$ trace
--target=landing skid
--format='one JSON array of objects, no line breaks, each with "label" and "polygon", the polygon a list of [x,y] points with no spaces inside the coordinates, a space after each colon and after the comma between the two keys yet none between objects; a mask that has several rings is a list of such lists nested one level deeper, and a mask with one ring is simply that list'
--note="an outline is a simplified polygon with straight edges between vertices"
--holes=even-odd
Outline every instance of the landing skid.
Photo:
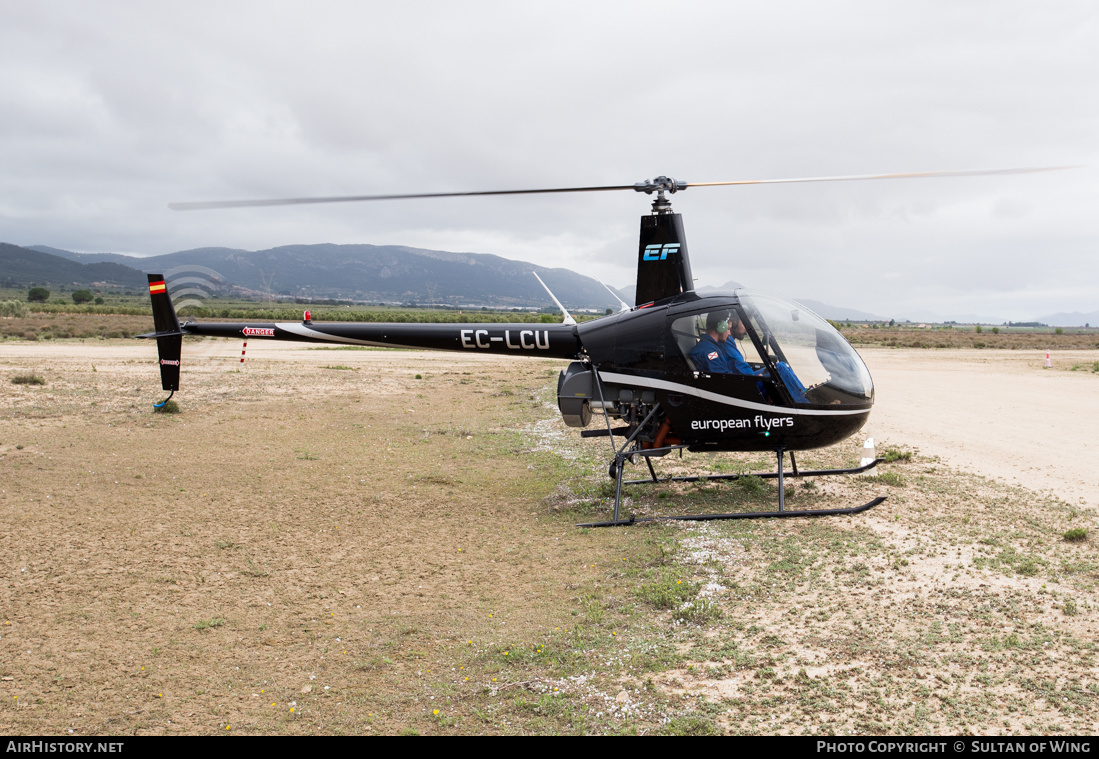
[{"label": "landing skid", "polygon": [[[784,472],[784,451],[777,450],[777,471],[751,475],[729,474],[658,478],[652,465],[650,456],[661,456],[686,446],[673,446],[659,449],[635,450],[628,453],[618,451],[611,465],[611,472],[616,481],[616,489],[613,519],[609,521],[577,524],[578,527],[609,527],[663,521],[700,521],[734,519],[810,517],[843,515],[860,513],[876,506],[885,501],[886,497],[879,497],[861,506],[836,509],[818,509],[789,511],[785,509]],[[765,479],[777,479],[779,495],[778,511],[769,512],[741,512],[718,514],[702,514],[637,518],[631,514],[628,520],[618,519],[623,485],[633,485],[721,480],[734,480],[743,476],[753,476]],[[799,471],[792,450],[790,455],[793,477],[820,476],[862,473],[875,467],[885,459],[877,458],[867,465],[853,468]],[[651,479],[623,480],[625,462],[635,456],[643,456],[650,472]]]}]

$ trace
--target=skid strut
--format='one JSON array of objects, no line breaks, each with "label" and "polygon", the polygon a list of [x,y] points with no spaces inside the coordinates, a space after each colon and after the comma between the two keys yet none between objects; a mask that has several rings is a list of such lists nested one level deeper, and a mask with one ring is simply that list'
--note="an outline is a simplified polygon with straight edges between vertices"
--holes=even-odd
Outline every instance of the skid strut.
[{"label": "skid strut", "polygon": [[[784,481],[786,476],[784,469],[784,450],[777,450],[777,471],[752,475],[728,474],[658,478],[649,459],[653,456],[662,456],[672,451],[687,447],[682,445],[646,450],[636,450],[626,453],[625,449],[632,440],[632,436],[622,448],[617,450],[609,472],[616,479],[616,488],[613,518],[609,521],[577,524],[581,527],[596,527],[619,526],[660,521],[699,521],[735,519],[806,517],[845,515],[860,513],[876,506],[885,501],[886,497],[880,497],[860,506],[834,509],[786,510],[785,503]],[[655,517],[619,519],[622,485],[633,485],[720,480],[734,480],[744,476],[753,476],[765,479],[778,479],[778,510],[769,512],[740,512],[717,514],[699,514]],[[793,477],[820,476],[862,473],[875,467],[884,460],[878,457],[867,465],[853,468],[799,471],[792,450],[790,454]],[[635,456],[644,457],[652,478],[623,481],[623,474],[625,462]]]}]

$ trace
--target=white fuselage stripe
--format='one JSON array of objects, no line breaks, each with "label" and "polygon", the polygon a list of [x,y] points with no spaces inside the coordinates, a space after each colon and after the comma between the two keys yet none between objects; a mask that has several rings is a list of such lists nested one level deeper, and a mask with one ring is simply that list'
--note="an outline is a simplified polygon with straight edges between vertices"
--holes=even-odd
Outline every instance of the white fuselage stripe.
[{"label": "white fuselage stripe", "polygon": [[415,348],[415,346],[407,346],[397,343],[379,342],[341,336],[318,331],[297,323],[276,323],[275,327],[287,332],[304,337],[313,338],[331,342],[337,342],[369,346],[399,348]]},{"label": "white fuselage stripe", "polygon": [[667,390],[697,397],[706,400],[747,409],[787,415],[826,416],[856,415],[869,413],[869,409],[825,410],[796,408],[785,406],[776,406],[739,399],[704,390],[687,385],[658,379],[600,371],[599,376],[608,382]]}]

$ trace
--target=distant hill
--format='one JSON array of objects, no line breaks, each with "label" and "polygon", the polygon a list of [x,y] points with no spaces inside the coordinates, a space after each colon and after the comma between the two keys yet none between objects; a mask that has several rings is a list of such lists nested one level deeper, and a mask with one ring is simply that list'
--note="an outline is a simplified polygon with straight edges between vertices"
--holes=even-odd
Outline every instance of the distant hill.
[{"label": "distant hill", "polygon": [[1091,312],[1072,312],[1068,313],[1062,312],[1044,316],[1038,317],[1037,321],[1051,326],[1072,327],[1083,327],[1084,325],[1099,326],[1099,311]]},{"label": "distant hill", "polygon": [[83,264],[99,263],[108,262],[139,269],[142,257],[113,253],[79,253],[43,245],[24,246],[28,249],[45,253],[63,258]]},{"label": "distant hill", "polygon": [[[73,286],[92,287],[100,283],[139,290],[145,287],[148,279],[137,269],[111,262],[79,263],[64,257],[0,242],[0,285],[7,287],[25,287],[36,286],[69,287]],[[131,264],[140,260],[130,258]]]},{"label": "distant hill", "polygon": [[836,321],[858,321],[862,322],[871,321],[888,321],[882,317],[855,309],[829,305],[816,300],[799,298],[795,300],[824,318]]},{"label": "distant hill", "polygon": [[81,254],[37,245],[40,255],[61,256],[90,265],[94,261],[117,264],[121,260],[146,272],[185,274],[188,267],[204,267],[218,273],[224,283],[257,293],[308,298],[336,298],[372,302],[406,302],[507,307],[544,307],[554,305],[531,272],[536,272],[567,307],[600,310],[618,305],[597,281],[566,269],[541,267],[492,255],[437,251],[400,246],[315,244],[282,246],[258,251],[223,248],[203,248],[144,258],[109,253]]}]

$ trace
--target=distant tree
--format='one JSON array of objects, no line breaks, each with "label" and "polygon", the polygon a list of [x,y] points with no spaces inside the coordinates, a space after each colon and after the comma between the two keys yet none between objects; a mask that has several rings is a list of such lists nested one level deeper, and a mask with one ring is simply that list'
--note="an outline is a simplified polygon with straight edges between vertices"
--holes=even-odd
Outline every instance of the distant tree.
[{"label": "distant tree", "polygon": [[103,305],[105,301],[104,300],[101,296],[97,296],[94,301],[96,305]]},{"label": "distant tree", "polygon": [[50,293],[48,289],[38,286],[40,287],[32,287],[28,292],[28,302],[45,302],[49,299]]},{"label": "distant tree", "polygon": [[993,334],[999,334],[1000,332],[1000,328],[998,327],[993,327],[992,330]]},{"label": "distant tree", "polygon": [[72,299],[74,303],[79,304],[92,302],[94,298],[93,292],[85,289],[72,291]]},{"label": "distant tree", "polygon": [[609,315],[613,313],[613,309],[611,308],[607,308],[605,312],[606,315]]},{"label": "distant tree", "polygon": [[981,334],[983,330],[982,331],[982,326],[978,324],[975,328],[975,332],[978,334]]},{"label": "distant tree", "polygon": [[1063,335],[1065,330],[1061,327],[1056,327],[1055,330],[1055,334],[1058,335]]}]

